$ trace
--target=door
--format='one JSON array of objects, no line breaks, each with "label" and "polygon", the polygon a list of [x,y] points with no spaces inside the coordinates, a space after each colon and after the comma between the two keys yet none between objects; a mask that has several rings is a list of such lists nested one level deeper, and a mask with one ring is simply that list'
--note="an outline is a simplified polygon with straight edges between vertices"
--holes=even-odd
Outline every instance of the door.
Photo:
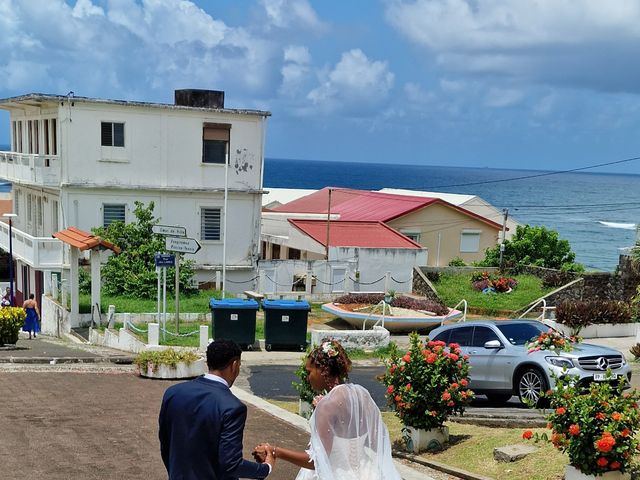
[{"label": "door", "polygon": [[[474,384],[477,389],[496,390],[511,390],[511,382],[506,382],[507,377],[506,372],[506,359],[507,355],[504,346],[495,332],[491,328],[482,326],[475,326],[474,333],[469,354],[471,359],[473,359],[474,371],[473,369]],[[502,349],[488,349],[484,347],[485,343],[493,340],[497,340],[503,345]]]},{"label": "door", "polygon": [[332,293],[340,293],[345,291],[346,272],[346,268],[341,267],[339,268],[332,268],[331,288]]}]

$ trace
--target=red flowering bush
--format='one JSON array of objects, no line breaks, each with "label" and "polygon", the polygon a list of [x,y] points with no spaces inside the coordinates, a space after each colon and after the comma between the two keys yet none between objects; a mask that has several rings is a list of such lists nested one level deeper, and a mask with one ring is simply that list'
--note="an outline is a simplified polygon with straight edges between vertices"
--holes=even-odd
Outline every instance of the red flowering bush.
[{"label": "red flowering bush", "polygon": [[551,441],[556,448],[568,454],[570,464],[586,475],[598,475],[611,471],[625,472],[630,469],[632,457],[638,448],[639,440],[636,435],[640,428],[640,413],[638,407],[640,399],[640,392],[633,390],[625,394],[621,385],[615,387],[608,383],[592,383],[587,393],[577,386],[577,378],[556,378],[556,389],[543,395],[550,400],[551,413],[547,415],[548,425],[551,430],[551,438],[546,435],[534,435],[529,431],[525,431],[522,438]]},{"label": "red flowering bush", "polygon": [[482,291],[489,289],[494,292],[501,293],[508,292],[516,288],[518,283],[516,279],[509,277],[493,277],[487,272],[475,272],[471,277],[472,286],[475,290]]},{"label": "red flowering bush", "polygon": [[392,350],[390,357],[385,362],[387,369],[382,381],[387,387],[386,395],[389,403],[404,425],[418,429],[430,429],[442,426],[449,416],[455,413],[462,414],[466,406],[474,396],[473,392],[467,388],[469,367],[468,356],[462,356],[459,345],[453,343],[448,345],[441,341],[420,340],[419,334],[413,333],[410,336],[410,348],[404,353]]}]

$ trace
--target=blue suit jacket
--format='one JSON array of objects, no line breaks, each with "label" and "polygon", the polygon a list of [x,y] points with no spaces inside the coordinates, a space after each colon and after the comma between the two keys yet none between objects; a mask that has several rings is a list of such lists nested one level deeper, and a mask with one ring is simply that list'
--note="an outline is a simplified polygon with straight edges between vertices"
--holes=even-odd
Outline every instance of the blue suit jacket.
[{"label": "blue suit jacket", "polygon": [[159,417],[159,435],[162,458],[171,480],[231,480],[239,477],[261,479],[270,474],[268,465],[244,460],[242,454],[242,441],[247,412],[246,406],[232,394],[228,387],[221,383],[200,377],[191,381],[175,385],[167,389],[164,395]]}]

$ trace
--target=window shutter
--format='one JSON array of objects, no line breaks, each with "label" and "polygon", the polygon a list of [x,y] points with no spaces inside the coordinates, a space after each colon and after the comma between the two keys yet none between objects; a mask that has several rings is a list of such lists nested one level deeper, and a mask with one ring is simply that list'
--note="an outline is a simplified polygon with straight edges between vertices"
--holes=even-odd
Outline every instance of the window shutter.
[{"label": "window shutter", "polygon": [[118,147],[124,147],[124,123],[113,123],[113,146]]},{"label": "window shutter", "polygon": [[113,144],[112,124],[108,122],[101,122],[101,146],[112,146]]},{"label": "window shutter", "polygon": [[118,221],[125,222],[126,217],[125,213],[126,209],[126,205],[122,204],[103,204],[103,226],[108,227],[112,223]]},{"label": "window shutter", "polygon": [[217,208],[201,208],[201,240],[221,240],[221,209]]}]

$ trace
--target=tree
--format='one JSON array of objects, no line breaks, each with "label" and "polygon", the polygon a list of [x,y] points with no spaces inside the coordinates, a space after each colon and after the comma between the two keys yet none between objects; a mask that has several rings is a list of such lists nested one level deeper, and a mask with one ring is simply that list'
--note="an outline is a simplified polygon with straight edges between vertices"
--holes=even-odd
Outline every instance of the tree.
[{"label": "tree", "polygon": [[[128,224],[118,221],[112,223],[105,227],[93,228],[93,233],[115,244],[121,248],[121,253],[117,255],[111,255],[101,271],[104,291],[108,294],[140,298],[155,297],[157,290],[157,275],[155,269],[154,253],[166,251],[164,237],[153,233],[151,228],[159,222],[153,217],[154,202],[150,202],[146,208],[142,202],[136,201],[134,212],[136,221]],[[195,289],[190,282],[194,274],[193,261],[180,260],[180,291],[186,293],[193,293]],[[171,279],[175,278],[175,268],[169,268],[167,272],[167,278]],[[174,291],[174,281],[167,282],[167,291]]]},{"label": "tree", "polygon": [[[575,254],[572,250],[568,241],[559,238],[557,231],[548,229],[542,226],[519,225],[512,239],[504,241],[503,266],[509,268],[531,265],[567,271],[584,271],[584,267],[580,264],[575,262]],[[483,266],[500,266],[500,244],[485,251],[485,259],[479,263]]]}]

